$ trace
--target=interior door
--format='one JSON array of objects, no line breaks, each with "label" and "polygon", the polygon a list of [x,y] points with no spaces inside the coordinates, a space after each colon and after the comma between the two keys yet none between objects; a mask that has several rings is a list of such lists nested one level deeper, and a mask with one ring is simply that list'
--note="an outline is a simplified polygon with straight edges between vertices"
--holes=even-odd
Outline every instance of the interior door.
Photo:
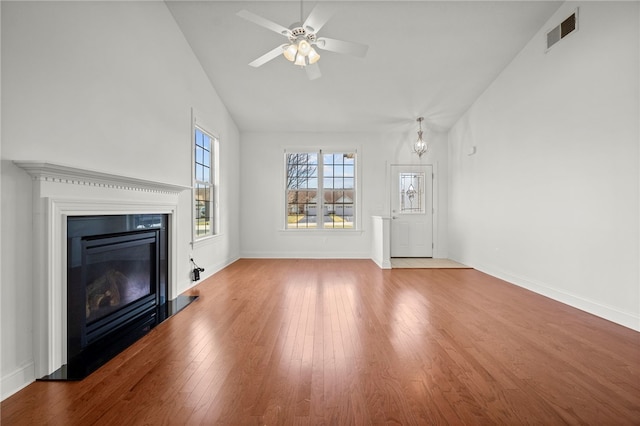
[{"label": "interior door", "polygon": [[433,178],[432,165],[391,165],[391,175],[391,257],[433,257],[433,198],[432,194]]}]

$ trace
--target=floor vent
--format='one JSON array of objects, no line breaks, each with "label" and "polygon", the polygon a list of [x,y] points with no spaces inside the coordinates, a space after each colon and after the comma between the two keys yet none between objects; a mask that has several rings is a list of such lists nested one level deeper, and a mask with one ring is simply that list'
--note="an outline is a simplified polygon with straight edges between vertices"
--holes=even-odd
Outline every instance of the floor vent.
[{"label": "floor vent", "polygon": [[564,38],[577,29],[577,21],[578,11],[577,9],[559,25],[547,32],[547,50],[549,49],[559,41]]}]

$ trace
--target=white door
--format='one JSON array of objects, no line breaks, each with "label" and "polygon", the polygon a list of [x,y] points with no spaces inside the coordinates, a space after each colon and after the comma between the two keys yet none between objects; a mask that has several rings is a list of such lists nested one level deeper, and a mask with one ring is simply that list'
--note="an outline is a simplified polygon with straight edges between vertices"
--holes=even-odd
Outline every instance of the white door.
[{"label": "white door", "polygon": [[431,165],[391,165],[391,175],[391,257],[433,257],[433,201],[432,192],[433,174]]}]

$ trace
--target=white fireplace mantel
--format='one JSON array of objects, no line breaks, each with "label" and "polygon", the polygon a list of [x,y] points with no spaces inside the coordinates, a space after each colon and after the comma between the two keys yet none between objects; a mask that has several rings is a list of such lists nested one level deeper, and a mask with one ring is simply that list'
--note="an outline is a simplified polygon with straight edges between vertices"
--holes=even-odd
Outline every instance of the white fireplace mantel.
[{"label": "white fireplace mantel", "polygon": [[30,161],[13,161],[18,166],[25,170],[33,179],[33,252],[35,268],[33,272],[34,312],[34,363],[36,378],[50,374],[66,363],[66,298],[67,252],[66,223],[69,216],[111,214],[167,214],[169,218],[168,241],[169,245],[168,298],[177,298],[177,231],[179,195],[190,187],[129,177],[46,162]]},{"label": "white fireplace mantel", "polygon": [[186,186],[165,183],[124,176],[116,175],[109,173],[92,170],[84,169],[53,163],[37,161],[14,161],[14,164],[23,169],[36,180],[83,185],[87,185],[119,189],[139,191],[156,192],[170,194],[177,194],[185,190],[190,188]]}]

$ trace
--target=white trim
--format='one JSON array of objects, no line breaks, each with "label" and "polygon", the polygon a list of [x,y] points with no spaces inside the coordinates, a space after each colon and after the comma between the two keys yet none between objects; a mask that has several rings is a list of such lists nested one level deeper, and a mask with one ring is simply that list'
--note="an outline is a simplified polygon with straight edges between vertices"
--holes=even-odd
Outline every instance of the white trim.
[{"label": "white trim", "polygon": [[47,268],[47,272],[43,278],[46,286],[46,298],[44,302],[46,315],[47,333],[47,372],[41,375],[49,374],[67,362],[66,345],[62,343],[67,341],[66,304],[66,287],[67,279],[66,260],[67,248],[66,227],[67,217],[103,214],[113,215],[126,214],[169,214],[169,231],[168,235],[169,263],[168,277],[169,281],[167,298],[171,300],[178,296],[177,281],[177,238],[173,235],[177,225],[177,204],[156,203],[148,202],[126,202],[74,200],[51,198],[45,198],[47,223],[46,240],[47,250],[45,264]]},{"label": "white trim", "polygon": [[298,235],[307,237],[313,235],[320,236],[335,235],[336,233],[342,235],[361,235],[365,232],[362,229],[344,228],[292,228],[290,229],[280,229],[277,231],[283,235]]},{"label": "white trim", "polygon": [[[212,127],[200,119],[198,112],[193,107],[191,110],[191,134],[189,147],[191,151],[191,180],[192,184],[191,189],[191,243],[192,247],[203,241],[219,235],[221,229],[220,210],[219,206],[220,194],[220,138],[217,132],[212,131]],[[194,189],[196,184],[195,171],[195,135],[196,127],[212,139],[210,166],[211,176],[211,199],[213,211],[213,221],[211,233],[200,237],[196,237],[195,228],[195,204]]]},{"label": "white trim", "polygon": [[433,245],[432,250],[432,258],[436,258],[439,257],[440,245],[439,231],[440,229],[439,225],[440,221],[439,213],[440,209],[439,200],[440,196],[438,176],[439,176],[439,163],[436,161],[432,163],[432,186],[431,190],[432,194],[431,207],[432,205],[432,241]]},{"label": "white trim", "polygon": [[556,289],[551,285],[528,278],[513,274],[496,267],[488,265],[451,259],[472,267],[477,270],[503,280],[516,286],[524,288],[533,292],[550,298],[556,301],[570,306],[588,313],[608,320],[636,331],[640,331],[640,316],[630,312],[625,312],[613,307],[591,300],[576,295],[562,290]]},{"label": "white trim", "polygon": [[243,252],[240,258],[254,258],[267,259],[271,258],[276,259],[356,259],[371,260],[371,254],[366,252],[357,253],[351,252],[340,252],[332,250],[333,251],[327,253],[311,252],[302,252],[298,251],[288,252],[284,251],[278,252],[267,251],[269,252],[261,251]]},{"label": "white trim", "polygon": [[174,299],[178,294],[177,259],[178,201],[180,192],[188,187],[155,182],[47,163],[28,161],[15,161],[16,165],[25,169],[33,178],[33,287],[33,368],[35,378],[52,373],[66,363],[66,255],[67,251],[66,220],[69,216],[106,214],[169,214],[168,251],[169,262],[168,279],[168,299]]},{"label": "white trim", "polygon": [[189,244],[194,248],[201,246],[206,245],[223,236],[225,235],[223,234],[215,234],[213,235],[207,235],[206,237],[202,237],[194,241],[191,241]]},{"label": "white trim", "polygon": [[191,281],[191,285],[187,288],[185,290],[192,288],[198,285],[203,281],[240,259],[240,256],[236,256],[234,257],[220,262],[216,262],[214,265],[209,265],[206,270],[207,274],[201,274],[201,278],[199,282]]},{"label": "white trim", "polygon": [[128,190],[163,193],[168,194],[177,194],[190,187],[153,181],[131,177],[123,176],[92,170],[83,169],[54,163],[35,161],[12,161],[19,167],[23,169],[35,179],[43,181],[81,185],[85,185]]},{"label": "white trim", "polygon": [[371,259],[382,269],[392,269],[390,258],[390,223],[391,219],[390,217],[376,216],[372,216],[372,233],[371,242],[372,247],[371,254]]},{"label": "white trim", "polygon": [[27,386],[35,380],[34,371],[34,364],[32,360],[25,365],[1,377],[0,381],[2,384],[0,400],[4,400]]},{"label": "white trim", "polygon": [[192,133],[190,141],[191,150],[193,147],[194,135],[193,130],[194,126],[196,126],[207,132],[210,135],[217,139],[220,139],[220,135],[216,132],[212,131],[215,127],[210,124],[213,124],[206,121],[202,118],[204,114],[202,114],[197,110],[195,108],[191,108],[192,120]]},{"label": "white trim", "polygon": [[[323,145],[322,147],[318,146],[299,147],[297,146],[282,146],[283,158],[281,192],[281,204],[283,207],[282,228],[278,231],[287,232],[294,232],[309,233],[327,231],[340,233],[359,232],[363,232],[362,213],[362,169],[361,165],[362,159],[362,146],[353,147]],[[355,185],[354,186],[355,197],[354,204],[355,209],[354,220],[355,224],[354,228],[328,228],[320,227],[322,216],[318,213],[316,228],[286,228],[287,224],[288,211],[287,194],[287,153],[309,153],[318,154],[318,168],[324,168],[322,154],[345,153],[355,153],[354,172]],[[317,190],[319,194],[324,193],[323,180],[319,173]],[[317,208],[318,211],[322,212],[324,208],[324,200],[321,196]]]},{"label": "white trim", "polygon": [[[395,167],[404,167],[424,169],[426,171],[430,168],[432,176],[431,175],[430,201],[425,198],[425,209],[431,208],[431,240],[432,244],[431,257],[436,257],[436,254],[439,250],[439,241],[437,237],[439,229],[439,223],[436,216],[439,206],[437,202],[439,197],[438,186],[436,180],[437,174],[437,162],[433,163],[420,163],[416,164],[398,163],[386,163],[387,168],[386,173],[388,184],[387,188],[388,210],[389,217],[393,218],[394,215],[392,211],[393,206],[392,195],[392,184],[394,186],[392,170]],[[390,242],[393,237],[393,232],[390,231]]]}]

